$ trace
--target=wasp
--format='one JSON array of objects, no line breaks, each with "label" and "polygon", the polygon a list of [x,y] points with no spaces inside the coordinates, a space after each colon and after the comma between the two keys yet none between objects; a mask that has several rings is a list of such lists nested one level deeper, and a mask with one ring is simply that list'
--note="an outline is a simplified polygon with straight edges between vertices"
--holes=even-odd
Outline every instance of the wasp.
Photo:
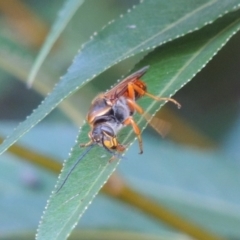
[{"label": "wasp", "polygon": [[114,156],[110,161],[115,158],[115,151],[119,152],[123,152],[126,147],[118,142],[117,135],[120,130],[127,125],[131,125],[138,139],[140,154],[143,153],[143,147],[141,133],[140,129],[133,118],[134,113],[144,114],[144,110],[138,105],[136,101],[143,96],[147,96],[157,101],[170,101],[177,105],[180,109],[181,105],[177,101],[171,98],[160,98],[149,93],[146,85],[140,78],[146,73],[149,67],[146,66],[127,77],[107,92],[100,94],[92,101],[91,106],[87,115],[87,121],[91,128],[91,129],[88,135],[90,139],[88,143],[79,145],[82,147],[89,147],[79,158],[77,162],[73,166],[68,173],[66,177],[56,192],[57,194],[63,186],[74,169],[82,158],[90,151],[93,146],[97,144],[103,147]]},{"label": "wasp", "polygon": [[122,81],[108,91],[100,94],[92,101],[90,109],[87,116],[87,121],[91,128],[91,129],[88,135],[90,139],[88,143],[79,145],[85,147],[97,144],[104,147],[108,151],[113,153],[113,151],[122,152],[127,148],[118,142],[117,137],[118,132],[125,126],[131,125],[137,137],[141,155],[143,152],[143,147],[141,133],[140,129],[133,118],[134,113],[144,114],[142,107],[138,105],[136,101],[143,96],[147,96],[157,101],[170,101],[177,105],[179,109],[181,106],[177,101],[171,98],[160,98],[147,92],[147,85],[140,79],[148,70],[149,66],[146,66],[122,80]]}]

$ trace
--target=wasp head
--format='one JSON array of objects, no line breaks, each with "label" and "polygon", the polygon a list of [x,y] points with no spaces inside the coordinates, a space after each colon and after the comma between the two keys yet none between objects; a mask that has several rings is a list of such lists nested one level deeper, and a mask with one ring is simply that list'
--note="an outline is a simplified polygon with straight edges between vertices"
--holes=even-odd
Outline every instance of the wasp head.
[{"label": "wasp head", "polygon": [[106,123],[102,123],[102,124],[95,125],[91,132],[90,131],[90,136],[89,136],[92,140],[94,142],[101,146],[102,146],[107,150],[116,150],[120,152],[124,150],[125,149],[122,145],[118,143],[116,135],[114,130],[110,125]]}]

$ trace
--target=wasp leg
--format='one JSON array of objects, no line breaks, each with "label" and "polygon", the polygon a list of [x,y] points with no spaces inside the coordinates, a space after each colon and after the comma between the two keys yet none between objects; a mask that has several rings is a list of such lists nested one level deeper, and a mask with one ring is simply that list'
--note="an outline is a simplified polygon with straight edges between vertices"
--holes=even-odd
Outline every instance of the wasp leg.
[{"label": "wasp leg", "polygon": [[128,85],[129,97],[132,92],[131,88],[132,89],[133,89],[138,92],[138,93],[142,95],[146,95],[151,98],[157,101],[170,101],[177,105],[178,108],[181,108],[181,105],[175,100],[171,98],[160,98],[155,96],[151,94],[146,91],[145,91],[139,87],[135,84],[133,83],[129,83]]},{"label": "wasp leg", "polygon": [[127,102],[130,107],[131,108],[132,108],[138,112],[139,114],[143,114],[144,112],[144,110],[133,100],[129,98],[126,99]]},{"label": "wasp leg", "polygon": [[92,145],[93,143],[93,141],[91,139],[88,143],[84,144],[81,144],[78,146],[83,147],[87,147]]},{"label": "wasp leg", "polygon": [[118,152],[122,152],[126,150],[126,147],[123,145],[118,143],[117,147],[116,148],[116,149]]},{"label": "wasp leg", "polygon": [[117,157],[114,155],[109,159],[109,163],[112,163]]},{"label": "wasp leg", "polygon": [[[126,147],[121,144],[118,143],[116,147],[116,151],[121,153],[122,152],[126,150]],[[110,158],[109,163],[110,163],[114,161],[115,159],[119,158],[120,154],[118,157],[118,155],[114,155]]]},{"label": "wasp leg", "polygon": [[128,84],[128,95],[129,97],[127,99],[128,104],[130,107],[131,108],[135,110],[140,114],[143,114],[144,112],[144,110],[136,103],[135,98],[135,94],[134,89],[132,85],[133,84]]},{"label": "wasp leg", "polygon": [[130,117],[126,119],[123,123],[124,125],[128,125],[131,124],[136,135],[137,135],[140,151],[139,155],[140,154],[144,153],[143,152],[143,148],[142,141],[141,132],[138,126],[135,122],[132,117]]},{"label": "wasp leg", "polygon": [[135,93],[133,85],[136,85],[132,83],[128,83],[128,94],[129,98],[133,100],[134,102],[135,100]]}]

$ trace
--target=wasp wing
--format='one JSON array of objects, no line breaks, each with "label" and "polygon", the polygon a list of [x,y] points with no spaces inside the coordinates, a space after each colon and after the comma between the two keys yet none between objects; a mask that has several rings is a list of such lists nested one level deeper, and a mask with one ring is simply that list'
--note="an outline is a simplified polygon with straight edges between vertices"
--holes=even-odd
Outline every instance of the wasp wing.
[{"label": "wasp wing", "polygon": [[143,115],[145,119],[152,128],[163,137],[165,137],[169,132],[171,128],[171,124],[168,122],[161,119],[157,117],[155,117],[151,118],[151,115],[147,113],[144,113]]},{"label": "wasp wing", "polygon": [[111,89],[104,94],[105,97],[113,101],[124,95],[127,91],[128,85],[128,83],[137,81],[138,80],[145,74],[149,67],[150,66],[146,66],[132,74],[124,79]]}]

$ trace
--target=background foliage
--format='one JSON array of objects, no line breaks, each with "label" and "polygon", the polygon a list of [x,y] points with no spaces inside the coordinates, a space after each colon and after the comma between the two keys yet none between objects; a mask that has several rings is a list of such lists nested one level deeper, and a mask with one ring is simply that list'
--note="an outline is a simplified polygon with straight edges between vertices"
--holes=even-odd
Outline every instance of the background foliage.
[{"label": "background foliage", "polygon": [[[240,221],[239,162],[239,154],[238,141],[240,137],[239,104],[239,34],[236,34],[210,63],[173,97],[183,105],[181,111],[167,103],[157,116],[172,124],[167,138],[163,139],[149,127],[144,133],[144,155],[138,156],[138,147],[135,142],[122,160],[117,170],[117,175],[113,176],[104,190],[105,194],[98,195],[81,219],[77,227],[76,233],[71,236],[73,240],[79,236],[89,239],[124,239],[187,239],[187,234],[203,239],[209,233],[213,239],[228,238],[236,239],[240,238],[239,225]],[[15,1],[0,4],[1,17],[0,46],[0,76],[1,136],[5,137],[38,106],[46,94],[50,92],[60,76],[64,75],[78,49],[93,35],[96,43],[106,36],[111,35],[120,23],[118,21],[105,30],[101,30],[110,20],[117,19],[135,4],[138,8],[138,1],[86,1],[81,5],[82,1],[50,1]],[[0,239],[14,239],[22,233],[22,239],[32,239],[48,197],[56,181],[55,173],[59,172],[60,162],[66,159],[86,114],[91,100],[98,92],[104,91],[119,78],[122,73],[129,71],[148,51],[121,62],[100,75],[69,98],[19,141],[20,148],[12,148],[1,156],[0,179],[0,212]],[[205,38],[219,30],[219,44],[224,45],[225,41],[220,39],[220,34],[227,39],[238,31],[239,11],[225,15],[215,22],[214,11],[223,11],[229,5],[229,12],[239,1],[222,1],[215,10],[199,16],[204,22],[198,24],[200,29],[208,20],[214,22],[197,33],[190,34],[164,45],[148,55],[140,65],[151,65],[152,72],[145,76],[152,93],[159,94],[154,80],[165,79],[179,69],[181,59],[190,59],[191,53],[197,45],[193,40],[195,35],[200,47]],[[63,21],[64,11],[57,16],[57,12],[63,7],[70,15],[69,4],[75,4],[80,6],[49,54],[36,78],[31,89],[27,89],[25,84],[32,64],[52,24],[56,21]],[[81,186],[84,167],[79,165],[79,170],[72,177],[62,194],[67,200],[79,193],[80,188],[89,193],[88,184],[92,182],[84,177],[85,184]],[[101,149],[95,149],[85,162],[91,177],[95,178],[94,172],[88,167],[104,166],[102,159],[91,158],[100,155]],[[86,207],[118,162],[115,162],[105,173],[94,191],[80,208]],[[157,203],[155,212],[163,207],[162,215],[152,217],[151,210],[136,200],[146,198],[147,205]],[[164,94],[171,95],[191,78],[190,76],[178,82]],[[60,179],[61,181],[74,160],[79,156],[79,150],[77,146]],[[47,229],[43,227],[39,239],[48,239],[54,231],[54,226]],[[192,64],[186,73],[195,75],[202,65],[199,59],[200,66]],[[57,239],[62,239],[69,234],[76,220],[72,220],[62,236]],[[53,222],[67,222],[63,215],[53,215]],[[88,138],[84,129],[78,141],[83,142]],[[186,221],[189,226],[185,229],[180,227],[177,223]],[[141,102],[145,109],[151,104],[147,99]],[[211,51],[217,52],[211,44],[208,54],[210,59]],[[98,74],[94,66],[88,72]],[[47,223],[51,214],[47,211],[45,218]],[[181,7],[175,6],[170,10],[180,11]],[[172,39],[181,33],[173,31]],[[95,50],[91,54],[97,58],[99,53]],[[134,30],[134,24],[130,24],[127,29]],[[21,160],[27,160],[40,165],[30,164]],[[76,211],[76,218],[84,211]],[[74,63],[69,71],[74,74]],[[173,213],[171,221],[165,218]],[[128,13],[129,17],[133,17],[135,13]],[[229,23],[229,30],[223,30]],[[19,138],[13,135],[13,142]],[[79,64],[79,56],[74,62]],[[33,122],[25,125],[30,128]],[[183,52],[184,42],[187,50]],[[122,133],[121,140],[127,135]],[[148,21],[142,16],[141,21]],[[100,31],[101,35],[92,34]],[[192,234],[193,227],[198,227]],[[159,107],[155,105],[153,112]],[[184,33],[189,32],[179,28]],[[186,6],[191,7],[190,1]],[[145,32],[140,33],[147,36]]]}]

